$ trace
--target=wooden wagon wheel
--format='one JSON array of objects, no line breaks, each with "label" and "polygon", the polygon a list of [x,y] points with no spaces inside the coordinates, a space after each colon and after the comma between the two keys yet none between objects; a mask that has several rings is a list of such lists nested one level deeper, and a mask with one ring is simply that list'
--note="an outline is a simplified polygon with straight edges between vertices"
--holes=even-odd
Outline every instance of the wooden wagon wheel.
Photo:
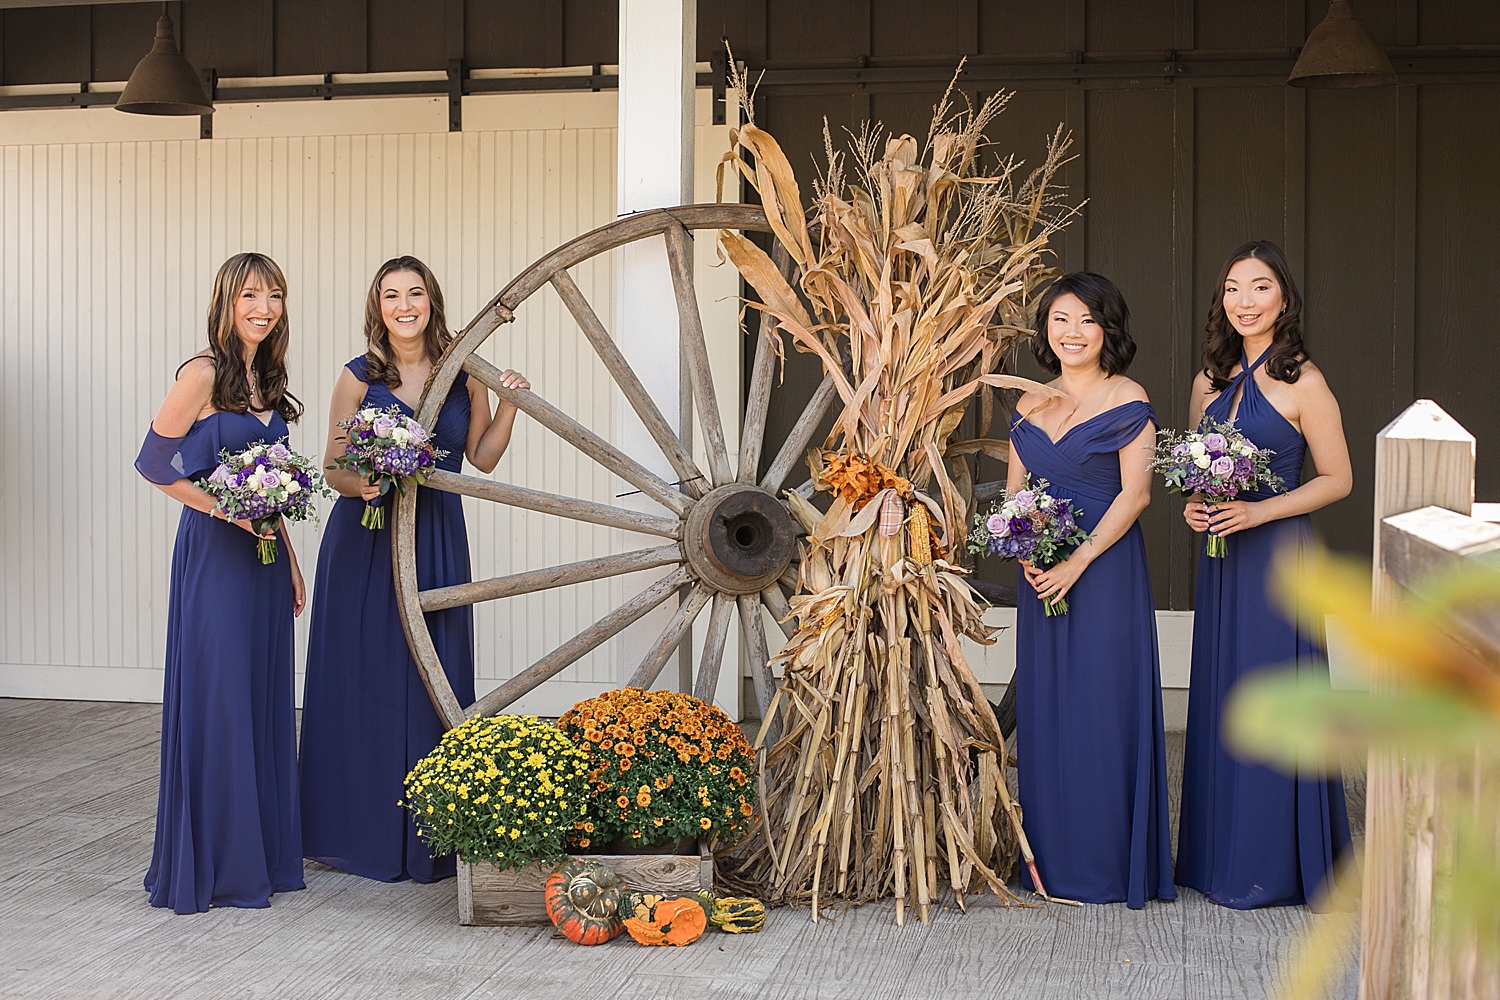
[{"label": "wooden wagon wheel", "polygon": [[[732,616],[737,609],[749,651],[756,695],[763,717],[773,690],[761,605],[783,623],[790,611],[779,582],[795,550],[796,524],[778,493],[836,394],[830,379],[824,380],[763,477],[757,478],[776,355],[768,336],[758,342],[740,441],[738,470],[731,467],[694,288],[690,230],[770,230],[761,207],[748,205],[710,204],[638,213],[601,227],[554,250],[521,272],[455,339],[438,364],[418,408],[418,421],[430,428],[460,369],[662,506],[665,514],[654,514],[440,470],[428,476],[429,487],[566,518],[660,536],[670,544],[426,591],[418,590],[415,551],[415,490],[400,499],[394,526],[394,572],[401,620],[414,658],[438,712],[451,728],[469,717],[499,712],[681,590],[687,595],[627,683],[649,688],[673,652],[690,637],[693,620],[711,604],[707,639],[693,688],[698,698],[713,699]],[[467,707],[459,705],[439,660],[422,613],[550,589],[658,567],[674,567],[667,575]],[[514,319],[514,309],[549,283],[571,312],[606,369],[684,485],[681,491],[531,391],[505,388],[499,370],[475,353],[495,330]],[[691,376],[691,391],[707,452],[709,471],[701,472],[567,271],[572,267],[622,245],[663,235],[676,296],[681,350]]]}]

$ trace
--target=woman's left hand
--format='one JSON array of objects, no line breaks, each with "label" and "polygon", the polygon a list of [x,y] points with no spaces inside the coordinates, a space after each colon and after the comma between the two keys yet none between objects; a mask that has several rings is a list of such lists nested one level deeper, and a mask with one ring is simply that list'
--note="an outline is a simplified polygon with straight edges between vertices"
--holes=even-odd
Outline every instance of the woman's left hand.
[{"label": "woman's left hand", "polygon": [[531,386],[530,382],[520,373],[511,369],[505,369],[501,376],[501,384],[507,388],[521,390],[529,390]]},{"label": "woman's left hand", "polygon": [[1087,563],[1076,555],[1038,574],[1032,582],[1039,599],[1044,600],[1064,598],[1085,570]]},{"label": "woman's left hand", "polygon": [[1235,501],[1207,504],[1210,530],[1215,534],[1222,537],[1241,531],[1259,526],[1269,520],[1262,502]]},{"label": "woman's left hand", "polygon": [[293,609],[294,617],[299,617],[304,608],[306,601],[306,590],[304,580],[299,568],[294,564],[291,569],[291,573],[293,593]]}]

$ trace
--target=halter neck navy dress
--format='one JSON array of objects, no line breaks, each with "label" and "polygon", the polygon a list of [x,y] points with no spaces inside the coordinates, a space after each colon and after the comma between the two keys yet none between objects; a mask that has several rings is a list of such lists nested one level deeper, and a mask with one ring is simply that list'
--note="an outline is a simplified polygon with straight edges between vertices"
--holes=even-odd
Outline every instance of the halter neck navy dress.
[{"label": "halter neck navy dress", "polygon": [[[1155,612],[1141,528],[1137,523],[1089,565],[1067,596],[1068,613],[1048,618],[1023,572],[1017,572],[1017,754],[1024,827],[1049,894],[1090,903],[1124,902],[1139,909],[1151,898],[1174,899],[1163,724]],[[1056,442],[1030,421],[1014,417],[1009,440],[1032,477],[1047,479],[1052,496],[1071,499],[1082,512],[1077,522],[1091,533],[1121,489],[1119,451],[1156,420],[1149,403],[1132,400],[1072,427]]]},{"label": "halter neck navy dress", "polygon": [[[1342,781],[1322,775],[1322,762],[1295,776],[1232,757],[1220,742],[1224,701],[1237,681],[1254,672],[1293,664],[1307,683],[1329,684],[1322,643],[1299,632],[1267,595],[1267,573],[1274,554],[1285,544],[1306,552],[1314,544],[1310,517],[1305,514],[1278,520],[1227,536],[1227,556],[1213,559],[1200,554],[1197,579],[1191,673],[1176,882],[1199,890],[1215,903],[1239,909],[1312,902],[1336,858],[1351,845]],[[1206,408],[1205,415],[1228,422],[1236,391],[1244,389],[1234,423],[1256,446],[1275,450],[1271,465],[1287,492],[1299,486],[1306,440],[1264,397],[1251,374],[1266,358],[1265,353],[1253,365],[1242,355],[1241,372]],[[1273,494],[1258,491],[1242,499],[1264,500]]]},{"label": "halter neck navy dress", "polygon": [[[144,882],[151,904],[181,913],[202,912],[214,906],[267,907],[272,893],[304,888],[298,807],[293,682],[294,624],[290,562],[284,553],[271,565],[262,565],[254,538],[239,527],[184,506],[173,552],[168,611],[158,802],[152,858]],[[276,413],[267,425],[252,413],[217,412],[197,421],[183,438],[166,438],[149,429],[135,466],[149,482],[166,485],[184,478],[194,482],[213,472],[221,450],[240,451],[259,441],[274,442],[288,436],[287,423]]]},{"label": "halter neck navy dress", "polygon": [[[411,657],[398,613],[393,576],[391,519],[383,529],[371,530],[361,525],[365,501],[341,496],[329,518],[321,544],[312,609],[303,707],[301,774],[304,851],[308,859],[375,880],[429,882],[455,875],[454,857],[434,858],[402,806],[404,775],[436,746],[445,731]],[[418,584],[423,590],[471,581],[470,554],[460,496],[419,486],[416,547]],[[457,699],[466,706],[474,701],[473,609],[462,607],[426,614],[428,629]],[[437,466],[453,473],[461,469],[471,413],[466,374],[460,373],[430,430],[436,446],[449,452]],[[345,365],[367,388],[362,405],[385,409],[395,402],[408,417],[414,414],[382,381],[369,382],[363,355]]]}]

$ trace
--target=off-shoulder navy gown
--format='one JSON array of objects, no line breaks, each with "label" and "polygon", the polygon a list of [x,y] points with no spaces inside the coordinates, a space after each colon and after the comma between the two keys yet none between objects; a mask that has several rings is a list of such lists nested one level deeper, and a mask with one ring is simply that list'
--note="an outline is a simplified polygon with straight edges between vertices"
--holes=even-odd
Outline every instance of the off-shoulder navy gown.
[{"label": "off-shoulder navy gown", "polygon": [[[1240,909],[1321,901],[1315,896],[1339,854],[1351,846],[1342,780],[1324,775],[1321,761],[1311,763],[1294,776],[1230,756],[1220,739],[1224,703],[1236,681],[1256,671],[1293,665],[1306,682],[1328,685],[1319,619],[1314,639],[1299,631],[1267,595],[1267,573],[1274,555],[1284,545],[1306,552],[1314,543],[1309,515],[1281,519],[1227,536],[1227,556],[1218,559],[1200,555],[1197,578],[1191,674],[1176,879],[1223,905]],[[1234,423],[1254,445],[1276,451],[1270,464],[1288,492],[1299,485],[1306,440],[1264,397],[1250,373],[1265,360],[1265,354],[1252,365],[1242,356],[1242,371],[1206,408],[1206,415],[1227,422],[1237,390],[1244,388]],[[1240,499],[1263,500],[1272,494],[1258,491]]]},{"label": "off-shoulder navy gown", "polygon": [[[304,888],[298,807],[293,679],[294,624],[290,563],[285,554],[270,566],[261,563],[255,538],[237,526],[185,506],[173,551],[168,613],[158,804],[152,858],[144,882],[152,905],[190,914],[216,906],[267,907],[272,893]],[[184,438],[166,438],[149,429],[135,466],[148,481],[164,485],[183,478],[195,481],[214,470],[220,449],[239,451],[258,441],[274,442],[287,436],[287,425],[278,413],[266,425],[252,413],[217,412],[196,422]]]},{"label": "off-shoulder navy gown", "polygon": [[[453,857],[433,858],[400,802],[406,773],[438,744],[444,730],[409,651],[398,613],[393,579],[391,519],[378,531],[361,525],[365,501],[344,496],[336,502],[321,543],[312,608],[303,708],[301,774],[304,849],[307,858],[371,879],[433,881],[455,874]],[[471,580],[469,548],[460,496],[419,487],[416,546],[418,586],[424,590]],[[428,629],[456,697],[463,705],[474,701],[472,608],[462,607],[426,614]],[[461,468],[471,411],[465,373],[460,373],[430,431],[436,446],[449,452],[438,467],[453,472]],[[362,405],[384,409],[396,402],[408,417],[413,412],[382,382],[369,383]],[[345,366],[364,383],[368,381],[363,356]],[[381,499],[391,505],[394,491]]]},{"label": "off-shoulder navy gown", "polygon": [[[1136,524],[1091,563],[1067,595],[1068,613],[1048,618],[1023,572],[1017,575],[1017,751],[1023,824],[1049,894],[1091,903],[1123,902],[1140,909],[1151,898],[1173,899],[1164,736],[1155,612],[1141,528]],[[1072,427],[1056,442],[1029,420],[1014,420],[1010,441],[1032,478],[1047,479],[1052,496],[1072,499],[1082,513],[1077,522],[1091,533],[1121,489],[1119,452],[1155,419],[1149,403],[1132,400]]]}]

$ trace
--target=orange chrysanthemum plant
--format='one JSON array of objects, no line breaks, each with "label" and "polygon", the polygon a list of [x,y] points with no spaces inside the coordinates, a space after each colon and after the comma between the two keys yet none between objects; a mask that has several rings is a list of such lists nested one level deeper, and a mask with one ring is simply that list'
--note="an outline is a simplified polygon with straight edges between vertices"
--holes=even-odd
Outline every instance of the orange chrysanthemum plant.
[{"label": "orange chrysanthemum plant", "polygon": [[718,847],[741,839],[753,815],[756,790],[754,752],[738,726],[720,709],[686,693],[625,687],[579,703],[558,720],[558,726],[589,758],[590,803],[586,817],[576,823],[569,842],[578,849],[598,848],[614,842],[635,848],[675,843],[686,838],[700,838]]}]

